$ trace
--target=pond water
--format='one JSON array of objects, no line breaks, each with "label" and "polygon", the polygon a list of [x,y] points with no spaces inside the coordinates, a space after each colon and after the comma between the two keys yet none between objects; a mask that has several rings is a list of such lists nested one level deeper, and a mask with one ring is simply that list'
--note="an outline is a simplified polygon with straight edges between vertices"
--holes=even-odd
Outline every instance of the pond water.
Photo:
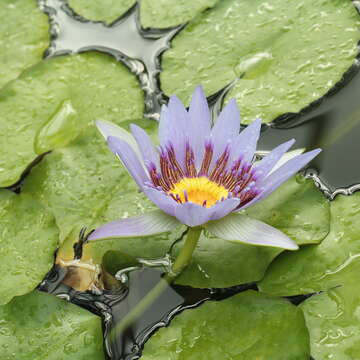
[{"label": "pond water", "polygon": [[[91,257],[97,248],[87,251],[78,230],[84,225],[93,226],[93,221],[74,227],[66,223],[62,214],[55,218],[58,224],[65,224],[61,231],[63,245],[57,254],[56,262],[37,289],[52,294],[79,306],[101,317],[104,340],[104,353],[107,360],[125,360],[138,359],[141,355],[146,341],[160,328],[168,326],[175,319],[194,308],[201,309],[206,304],[220,303],[243,293],[247,296],[259,296],[248,291],[259,292],[263,291],[280,298],[273,301],[284,301],[297,307],[296,312],[306,308],[307,301],[314,299],[328,289],[333,289],[347,282],[341,278],[317,286],[312,283],[320,280],[318,276],[304,274],[304,281],[310,279],[307,284],[292,288],[284,284],[284,291],[277,291],[277,281],[295,280],[286,272],[281,273],[282,262],[287,253],[279,255],[279,260],[264,281],[260,282],[267,267],[280,252],[249,253],[249,257],[255,256],[265,262],[264,268],[259,268],[247,274],[237,282],[232,279],[223,282],[213,275],[212,260],[204,260],[199,256],[200,262],[190,269],[179,282],[168,287],[141,315],[133,324],[120,333],[116,332],[118,327],[126,316],[162,278],[164,267],[168,266],[169,257],[161,258],[157,255],[169,255],[175,247],[182,234],[174,234],[165,240],[149,257],[158,259],[139,260],[139,245],[125,245],[124,250],[114,252],[116,260],[107,262],[105,258],[106,250],[112,250],[111,246],[96,256]],[[353,200],[355,192],[360,189],[360,168],[357,164],[357,155],[360,151],[360,103],[357,98],[360,91],[360,76],[358,59],[356,50],[351,56],[339,56],[347,59],[341,78],[331,73],[318,81],[305,72],[314,87],[313,95],[307,97],[305,103],[291,103],[291,97],[287,99],[290,112],[283,113],[282,106],[273,105],[276,110],[269,112],[269,118],[262,124],[262,133],[258,147],[258,156],[261,157],[277,145],[291,138],[296,138],[296,148],[314,149],[320,147],[323,151],[292,185],[302,187],[306,183],[309,188],[309,194],[317,189],[303,178],[310,178],[320,190],[321,194],[308,196],[315,201],[311,208],[316,209],[319,222],[316,226],[308,222],[300,226],[296,223],[297,213],[302,219],[307,210],[301,208],[301,213],[295,205],[290,210],[289,216],[296,225],[295,230],[291,230],[293,223],[283,225],[274,212],[272,221],[281,223],[289,232],[305,233],[309,227],[310,235],[304,235],[301,244],[318,244],[326,235],[321,233],[324,220],[330,218],[329,202],[344,194]],[[182,38],[192,31],[196,34],[197,29],[213,21],[214,27],[209,30],[221,32],[222,22],[217,23],[216,14],[212,19],[211,10],[203,10],[204,14],[210,14],[206,21],[196,20],[188,25],[184,23],[175,24],[171,27],[159,29],[143,29],[140,24],[140,4],[134,4],[121,16],[109,25],[99,21],[88,20],[74,12],[65,0],[39,0],[40,10],[47,15],[50,25],[51,40],[44,55],[46,59],[50,59],[93,51],[110,55],[123,64],[137,77],[143,91],[144,115],[152,132],[159,117],[161,105],[167,103],[171,88],[182,84],[168,72],[176,72],[180,67],[175,58],[177,49],[183,49]],[[227,70],[225,65],[219,67],[219,80],[215,92],[211,80],[204,83],[214,120],[222,107],[232,95],[241,101],[246,94],[252,94],[252,88],[266,89],[266,85],[257,80],[272,67],[275,62],[281,67],[281,61],[277,59],[276,47],[282,48],[282,35],[266,36],[257,28],[261,37],[263,52],[258,51],[246,60],[236,65],[230,77],[226,75]],[[51,178],[51,166],[47,169],[47,161],[51,162],[51,156],[59,156],[48,152],[46,140],[45,145],[32,156],[32,162],[25,161],[15,181],[2,187],[20,194],[39,191],[36,199],[42,199],[46,207],[57,213],[60,209],[50,204],[46,194],[41,194],[42,187],[51,193],[49,199],[57,192],[47,185],[52,181],[40,179],[45,173]],[[347,256],[338,261],[319,258],[324,264],[325,269],[320,269],[321,276],[340,273],[355,264],[360,250],[354,245],[346,245]],[[308,349],[299,351],[299,359],[310,359],[321,360],[315,354],[325,355],[322,359],[331,359],[331,350],[321,348],[321,344],[328,341],[326,335],[335,339],[332,325],[321,327],[322,337],[311,341],[311,357]],[[275,19],[276,10],[269,2],[259,1],[257,11],[262,21]],[[72,108],[72,101],[65,99],[57,113],[58,118],[65,119],[65,130],[69,131],[69,113],[76,113]],[[351,231],[351,240],[356,238],[352,223],[356,222],[358,202],[354,200],[346,209],[352,209],[347,225]],[[283,22],[279,31],[286,33],[296,26],[290,18],[284,19],[283,13],[279,13],[278,21]],[[184,74],[191,74],[191,68],[198,63],[191,58],[191,40],[188,51],[184,56],[189,56],[189,63],[184,59]],[[230,20],[235,17],[232,12],[240,2],[227,0],[219,8],[228,2],[227,14]],[[205,78],[212,73],[213,64],[201,66],[196,70]],[[130,189],[132,198],[128,201],[136,205],[137,209],[142,207],[142,200],[136,192]],[[328,4],[325,0],[314,3],[314,7],[324,7],[319,16],[325,18]],[[196,79],[184,80],[184,94],[180,94],[184,100],[186,89],[191,87]],[[251,98],[245,107],[245,123],[252,114],[248,109],[253,103]],[[90,274],[79,271],[79,263],[89,265]],[[304,267],[302,260],[307,256],[304,250],[299,256],[299,270]],[[259,115],[269,105],[265,102],[257,104]],[[295,10],[303,15],[307,10],[305,2]],[[76,194],[68,197],[72,199],[84,197],[84,204],[87,198],[80,191]],[[337,207],[333,212],[333,218],[343,225],[345,220],[336,215]],[[319,89],[317,82],[327,79],[330,84]],[[282,348],[278,358],[285,359],[286,349],[280,341]],[[117,266],[117,261],[124,255],[132,257]],[[281,78],[276,69],[272,71],[280,81],[278,87],[283,87]],[[295,204],[298,200],[294,194],[299,190],[291,190],[292,200]],[[356,354],[360,347],[350,345],[350,351]],[[320,315],[309,312],[308,322]],[[152,360],[151,353],[145,351],[144,359]],[[204,2],[204,8],[214,6],[215,2]],[[208,46],[213,47],[216,57],[216,39],[212,45],[211,40]],[[334,60],[331,53],[325,64],[329,64]],[[343,9],[344,0],[337,3],[338,9]],[[351,358],[345,357],[346,348],[339,359],[347,360]],[[126,186],[123,182],[119,189],[126,193]],[[58,191],[66,192],[60,181]],[[265,42],[277,43],[274,49]],[[122,204],[123,216],[129,215]],[[327,224],[326,236],[330,232],[331,225]],[[72,109],[64,115],[64,106]],[[41,187],[36,186],[38,179],[43,181]],[[233,271],[230,264],[225,276]],[[91,276],[90,286],[83,285]],[[253,16],[252,9],[249,4],[249,17]],[[344,339],[354,335],[351,333],[343,335]],[[92,176],[103,180],[97,172]],[[273,203],[281,208],[281,200]],[[209,267],[209,273],[201,267],[205,265]],[[190,349],[193,345],[184,341],[181,346],[188,344]],[[59,148],[64,146],[63,138],[61,138]],[[103,214],[100,220],[108,218],[108,214]],[[316,245],[309,245],[307,249],[315,249]],[[200,29],[208,38],[210,33]],[[43,125],[37,133],[45,132]],[[64,177],[73,177],[68,174],[63,170]],[[73,254],[73,244],[79,240],[77,244]],[[243,266],[251,267],[251,260]],[[286,207],[283,213],[279,210],[280,215],[287,214]],[[169,49],[174,46],[175,56]],[[355,10],[359,2],[353,1]],[[205,355],[200,355],[192,357],[200,359]],[[290,69],[289,81],[294,71]],[[224,262],[229,261],[225,252]],[[60,156],[66,158],[66,150]],[[360,306],[360,294],[356,301]],[[203,13],[198,9],[200,20]],[[66,145],[74,140],[68,138]],[[304,90],[310,92],[312,88],[307,89],[307,84]],[[316,32],[316,21],[312,28]],[[170,55],[162,57],[168,50]],[[269,319],[269,330],[273,326]],[[242,88],[242,82],[249,84]],[[349,24],[347,31],[352,32]],[[206,353],[207,343],[203,347]],[[91,77],[86,79],[91,84]],[[38,163],[45,168],[38,168]],[[127,201],[125,196],[120,201]],[[251,45],[258,47],[249,40]],[[275,281],[271,272],[274,271]],[[289,62],[296,60],[289,58]],[[205,51],[203,57],[208,55]],[[128,255],[126,249],[130,249]],[[275,272],[279,270],[281,275]]]}]

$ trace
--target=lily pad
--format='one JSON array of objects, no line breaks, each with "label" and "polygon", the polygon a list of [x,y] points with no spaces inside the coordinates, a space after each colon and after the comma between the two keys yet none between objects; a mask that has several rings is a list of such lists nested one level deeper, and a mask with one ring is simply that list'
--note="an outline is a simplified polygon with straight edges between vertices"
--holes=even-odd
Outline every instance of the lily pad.
[{"label": "lily pad", "polygon": [[356,193],[351,196],[346,196],[340,195],[330,204],[331,216],[331,226],[329,235],[318,245],[311,245],[303,248],[296,252],[283,254],[272,263],[264,278],[259,284],[260,289],[265,292],[275,295],[293,295],[305,293],[309,293],[327,289],[331,286],[335,285],[331,275],[337,272],[343,268],[355,257],[359,256],[360,252],[360,210],[359,205],[360,197],[360,193]]},{"label": "lily pad", "polygon": [[202,84],[209,96],[237,79],[235,86],[229,94],[228,98],[236,97],[241,110],[243,122],[247,124],[258,116],[267,122],[287,112],[296,112],[323,95],[341,79],[344,72],[351,66],[357,53],[357,43],[360,38],[358,30],[360,17],[351,1],[316,0],[306,0],[299,2],[288,0],[275,0],[270,2],[262,0],[224,0],[218,2],[215,7],[191,22],[172,42],[173,48],[164,53],[162,65],[164,70],[161,74],[162,89],[169,95],[175,93],[184,101],[189,102],[190,96],[195,86]]},{"label": "lily pad", "polygon": [[101,319],[87,311],[49,294],[35,291],[27,295],[13,299],[9,304],[0,307],[0,321],[1,325],[0,340],[1,356],[3,360],[68,360],[72,359],[85,360],[98,360],[103,359]]},{"label": "lily pad", "polygon": [[[0,26],[0,88],[9,81],[16,78],[23,70],[30,66],[35,64],[41,60],[44,52],[49,44],[49,27],[47,17],[43,14],[39,8],[36,0],[8,0],[0,2],[0,12],[2,19]],[[26,13],[26,19],[23,18]]]},{"label": "lily pad", "polygon": [[[33,161],[41,150],[53,150],[54,148],[67,146],[79,136],[86,135],[88,129],[94,129],[94,120],[101,118],[119,122],[141,117],[143,108],[143,96],[134,75],[130,74],[127,68],[108,55],[96,53],[88,53],[79,55],[59,57],[44,61],[26,71],[16,80],[8,84],[0,93],[0,111],[2,115],[0,119],[1,132],[0,139],[2,150],[0,161],[0,186],[9,186],[17,181],[26,167]],[[74,112],[76,117],[74,121]]]},{"label": "lily pad", "polygon": [[194,353],[197,360],[214,359],[235,359],[240,360],[244,359],[304,360],[309,358],[309,337],[301,310],[282,299],[277,299],[251,291],[247,291],[220,302],[207,302],[196,309],[186,310],[172,320],[169,327],[160,329],[156,334],[149,339],[144,348],[142,359],[146,360],[165,359],[180,360],[194,359]]},{"label": "lily pad", "polygon": [[[269,248],[238,244],[234,244],[207,234],[203,234],[195,251],[190,265],[177,280],[177,283],[199,287],[226,287],[248,282],[257,281],[261,279],[270,263],[283,250],[276,248]],[[312,181],[297,177],[293,177],[269,197],[257,205],[246,210],[247,215],[265,222],[284,232],[300,245],[311,243],[318,243],[329,233],[329,203],[317,188]]]},{"label": "lily pad", "polygon": [[136,0],[104,0],[100,1],[94,0],[68,0],[69,5],[76,13],[89,20],[99,21],[103,21],[107,23],[111,23],[122,15],[132,6],[136,3]]},{"label": "lily pad", "polygon": [[53,265],[54,255],[57,246],[58,236],[58,230],[55,224],[54,217],[44,209],[42,205],[27,195],[18,195],[7,190],[0,190],[0,262],[1,291],[0,294],[0,305],[5,304],[10,301],[13,297],[25,294],[31,291],[41,282],[43,278]]},{"label": "lily pad", "polygon": [[199,0],[195,1],[179,0],[141,0],[140,17],[141,23],[144,28],[165,28],[175,26],[180,24],[184,24],[192,19],[206,9],[214,6],[218,0]]},{"label": "lily pad", "polygon": [[358,276],[360,272],[360,263],[358,258],[354,258],[352,262],[342,270],[332,275],[333,281],[340,286],[330,289],[324,293],[314,296],[307,300],[301,305],[310,334],[311,346],[311,354],[316,359],[332,359],[351,360],[355,359],[359,356],[360,350],[359,320],[360,318],[360,293],[358,283]]}]

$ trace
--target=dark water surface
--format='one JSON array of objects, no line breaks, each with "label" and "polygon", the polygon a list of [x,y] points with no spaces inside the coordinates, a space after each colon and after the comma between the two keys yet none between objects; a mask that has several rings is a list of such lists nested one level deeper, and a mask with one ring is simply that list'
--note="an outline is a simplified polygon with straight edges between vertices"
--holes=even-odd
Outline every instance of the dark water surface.
[{"label": "dark water surface", "polygon": [[[348,195],[360,188],[360,167],[350,161],[360,152],[360,75],[358,62],[344,75],[342,80],[326,95],[297,114],[285,114],[268,125],[264,125],[259,147],[260,152],[268,151],[277,145],[291,138],[297,138],[296,148],[312,149],[320,146],[324,151],[311,165],[306,174],[313,178],[322,191],[331,199],[339,193]],[[199,305],[206,301],[217,301],[249,289],[257,289],[255,284],[247,284],[225,289],[197,289],[181,286],[169,286],[154,304],[149,307],[137,321],[113,342],[109,341],[109,334],[116,324],[157,284],[161,277],[161,271],[149,268],[141,268],[130,271],[126,282],[117,288],[97,293],[76,291],[62,282],[67,273],[68,269],[55,266],[38,289],[66,299],[97,314],[102,316],[105,339],[105,350],[107,359],[115,360],[139,358],[143,344],[157,328],[167,325],[172,318],[182,311]],[[64,0],[40,0],[39,3],[43,11],[48,14],[51,25],[51,45],[44,56],[49,57],[94,50],[110,54],[128,66],[131,71],[137,75],[145,94],[146,117],[157,120],[161,106],[167,99],[161,91],[158,75],[160,71],[160,54],[170,47],[169,41],[184,27],[180,26],[165,30],[142,30],[138,22],[139,9],[137,4],[111,25],[86,20],[73,12]],[[214,114],[218,113],[224,98],[231,85],[208,98]],[[287,299],[297,305],[313,294],[304,294]]]}]

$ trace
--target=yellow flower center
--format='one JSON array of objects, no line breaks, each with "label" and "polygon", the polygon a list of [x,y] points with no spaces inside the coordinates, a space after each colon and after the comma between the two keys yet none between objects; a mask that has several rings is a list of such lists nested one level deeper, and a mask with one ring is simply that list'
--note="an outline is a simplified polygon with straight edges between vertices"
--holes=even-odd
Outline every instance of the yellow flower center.
[{"label": "yellow flower center", "polygon": [[203,206],[210,207],[214,205],[218,201],[224,198],[226,199],[228,197],[229,191],[224,187],[210,180],[206,177],[196,177],[192,178],[184,178],[180,181],[174,184],[172,188],[167,194],[171,196],[176,199],[179,199],[181,203],[189,201]]}]

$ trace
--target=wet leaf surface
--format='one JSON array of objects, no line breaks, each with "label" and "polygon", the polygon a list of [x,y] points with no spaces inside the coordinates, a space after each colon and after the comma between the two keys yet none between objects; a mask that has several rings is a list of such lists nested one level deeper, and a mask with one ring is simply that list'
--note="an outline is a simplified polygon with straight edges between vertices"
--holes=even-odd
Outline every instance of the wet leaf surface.
[{"label": "wet leaf surface", "polygon": [[[38,7],[36,0],[7,0],[0,2],[0,12],[2,20],[0,26],[0,88],[9,81],[16,78],[24,69],[35,64],[41,60],[49,42],[49,27],[47,18]],[[23,14],[28,18],[24,22]]]},{"label": "wet leaf surface", "polygon": [[[94,53],[87,54],[60,57],[45,61],[26,71],[15,81],[11,83],[0,92],[0,111],[2,115],[0,119],[1,132],[0,139],[3,148],[0,160],[0,186],[8,186],[16,182],[24,170],[35,158],[39,149],[45,150],[52,146],[56,148],[68,145],[77,137],[86,136],[87,130],[95,133],[94,126],[94,119],[107,119],[118,123],[124,121],[142,117],[143,97],[136,80],[122,64],[118,63],[110,56]],[[62,108],[65,104],[71,107],[72,112],[76,112],[76,119]],[[50,130],[55,128],[55,132],[49,132],[49,121],[58,125],[50,127]]]},{"label": "wet leaf surface", "polygon": [[359,16],[351,1],[311,0],[299,2],[279,0],[268,2],[260,0],[225,0],[217,3],[215,7],[194,20],[173,40],[172,48],[163,55],[163,71],[161,75],[162,89],[169,95],[175,93],[187,102],[195,86],[202,83],[208,96],[221,89],[239,77],[242,77],[230,92],[228,98],[236,97],[240,107],[243,121],[247,124],[259,116],[267,123],[285,112],[296,112],[323,95],[338,81],[353,62],[357,51]]},{"label": "wet leaf surface", "polygon": [[94,0],[68,0],[69,5],[76,13],[89,20],[99,21],[103,21],[107,23],[111,23],[114,21],[127,11],[131,6],[135,4],[136,0],[104,0],[100,1]]},{"label": "wet leaf surface", "polygon": [[1,280],[0,305],[5,304],[10,301],[13,297],[25,294],[33,290],[42,280],[52,266],[54,259],[54,255],[58,241],[58,230],[55,224],[54,218],[51,213],[47,212],[39,203],[27,195],[18,195],[7,190],[0,190],[0,272]]},{"label": "wet leaf surface", "polygon": [[360,212],[359,203],[360,193],[356,193],[351,196],[338,196],[335,200],[331,202],[331,221],[330,232],[326,238],[318,245],[312,245],[305,247],[294,253],[284,253],[272,263],[264,278],[259,284],[260,289],[265,292],[275,295],[294,295],[314,292],[327,289],[338,284],[333,279],[332,274],[336,273],[345,267],[354,258],[359,256],[360,250]]},{"label": "wet leaf surface", "polygon": [[199,0],[195,1],[179,0],[141,0],[141,8],[140,17],[141,23],[144,28],[165,28],[175,26],[180,24],[184,24],[198,15],[203,11],[214,6],[219,0]]},{"label": "wet leaf surface", "polygon": [[342,270],[334,274],[330,275],[334,284],[337,283],[338,287],[330,289],[324,293],[314,296],[304,302],[301,307],[304,312],[307,325],[309,329],[311,342],[311,350],[312,356],[316,359],[329,359],[350,360],[355,359],[359,356],[360,350],[359,320],[360,314],[360,294],[358,280],[358,276],[360,272],[360,263],[358,258],[354,258],[352,262]]},{"label": "wet leaf surface", "polygon": [[160,329],[145,345],[142,359],[146,360],[161,359],[184,360],[193,359],[195,353],[198,360],[207,359],[235,359],[240,360],[244,359],[309,360],[309,339],[303,316],[300,310],[285,300],[276,299],[250,290],[220,302],[207,302],[196,309],[186,310],[172,320],[169,327]]},{"label": "wet leaf surface", "polygon": [[98,360],[103,359],[101,320],[90,312],[51,295],[35,291],[27,295],[13,299],[9,304],[0,307],[0,339],[1,359],[6,360],[68,360],[72,359],[85,360]]}]

